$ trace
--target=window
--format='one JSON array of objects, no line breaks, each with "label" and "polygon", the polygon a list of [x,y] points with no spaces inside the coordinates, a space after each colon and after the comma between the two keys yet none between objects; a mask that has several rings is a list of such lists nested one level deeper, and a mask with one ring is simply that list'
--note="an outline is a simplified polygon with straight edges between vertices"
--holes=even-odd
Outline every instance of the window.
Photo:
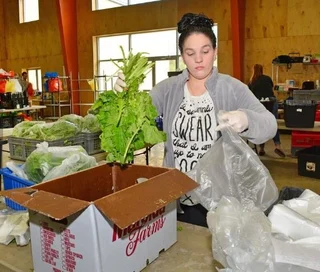
[{"label": "window", "polygon": [[139,4],[151,2],[160,1],[162,0],[92,0],[92,10],[99,10],[112,8],[124,6]]},{"label": "window", "polygon": [[28,22],[35,21],[39,20],[39,0],[19,0],[19,15],[20,23],[24,23]]},{"label": "window", "polygon": [[145,33],[137,34],[131,34],[131,46],[133,53],[142,52],[148,52],[148,56],[151,57],[168,56],[172,56],[176,55],[176,43],[177,45],[176,36],[176,30],[171,30],[167,31],[161,31]]},{"label": "window", "polygon": [[[148,56],[149,60],[154,62],[155,64],[151,71],[147,76],[140,88],[142,90],[151,90],[154,85],[167,78],[169,71],[173,71],[182,70],[186,68],[179,53],[178,46],[178,35],[176,29],[169,30],[125,35],[102,37],[97,37],[98,55],[98,62],[97,72],[99,76],[106,76],[106,81],[102,82],[98,81],[99,90],[105,89],[110,90],[113,88],[114,82],[117,76],[118,68],[112,61],[116,62],[122,59],[122,54],[120,48],[120,44],[123,48],[126,55],[128,54],[130,47],[133,53],[142,52],[148,52]],[[217,37],[217,27],[216,24],[212,29]],[[213,65],[217,67],[217,59]]]},{"label": "window", "polygon": [[132,5],[145,3],[158,1],[162,1],[160,0],[129,0],[129,5]]},{"label": "window", "polygon": [[32,85],[33,89],[37,92],[42,92],[42,86],[41,69],[39,68],[29,68],[31,69],[27,69],[28,76],[28,80]]},{"label": "window", "polygon": [[99,59],[103,59],[107,60],[114,59],[122,59],[122,54],[120,48],[121,45],[126,53],[127,52],[129,51],[129,35],[119,35],[121,36],[117,36],[103,37],[98,39],[98,51]]}]

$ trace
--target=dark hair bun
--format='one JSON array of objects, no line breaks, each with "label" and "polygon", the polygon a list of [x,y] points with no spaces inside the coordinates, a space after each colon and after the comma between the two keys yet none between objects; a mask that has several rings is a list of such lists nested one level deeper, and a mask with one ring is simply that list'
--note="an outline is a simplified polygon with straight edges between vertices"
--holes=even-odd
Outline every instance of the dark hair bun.
[{"label": "dark hair bun", "polygon": [[203,14],[198,14],[188,13],[184,15],[178,23],[178,32],[181,33],[186,31],[190,28],[198,27],[201,28],[212,28],[214,24],[212,19],[209,18]]}]

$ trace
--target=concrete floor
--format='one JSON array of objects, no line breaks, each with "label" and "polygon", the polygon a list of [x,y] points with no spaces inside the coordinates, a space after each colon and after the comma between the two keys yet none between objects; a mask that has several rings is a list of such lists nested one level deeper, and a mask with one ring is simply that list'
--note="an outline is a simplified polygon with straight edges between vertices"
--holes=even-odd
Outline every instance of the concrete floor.
[{"label": "concrete floor", "polygon": [[[273,178],[279,189],[285,186],[291,186],[295,187],[308,188],[320,194],[320,180],[316,179],[299,176],[297,170],[297,158],[293,158],[291,155],[291,134],[281,134],[282,148],[286,155],[286,158],[281,158],[274,153],[274,145],[272,140],[267,142],[265,148],[266,153],[265,156],[260,156],[261,160],[270,172]],[[158,144],[152,148],[149,154],[149,165],[156,166],[162,166],[163,152],[163,144]],[[140,164],[146,164],[145,155],[141,155],[135,157],[135,163]],[[6,162],[10,160],[9,153],[3,152],[3,166],[5,166]],[[6,150],[10,150],[7,144],[3,149]]]},{"label": "concrete floor", "polygon": [[[279,158],[274,152],[274,146],[272,141],[267,142],[265,147],[266,155],[261,157],[261,160],[269,170],[273,178],[279,189],[286,186],[308,188],[320,194],[320,180],[299,176],[297,170],[297,159],[291,157],[290,153],[291,151],[291,135],[285,134],[281,136],[283,150],[287,154],[286,158]],[[0,245],[0,252],[2,246],[2,255],[0,258],[0,271],[6,272],[7,271],[13,272],[32,271],[32,262],[30,250],[30,244],[26,247],[17,249],[14,243],[6,247]],[[163,143],[152,147],[149,158],[150,165],[157,166],[162,166],[163,150]],[[211,250],[210,252],[211,239],[208,234],[207,241],[200,243],[207,243],[208,245],[206,253],[209,251],[207,259],[211,260]],[[135,163],[140,164],[145,164],[145,155],[140,155],[135,158]],[[3,153],[4,160],[4,164],[9,160],[8,153]],[[145,271],[156,271],[151,267]],[[162,257],[168,262],[168,258],[163,256]],[[16,266],[12,268],[12,264],[16,264]],[[212,267],[210,270],[202,270],[205,271],[212,271]],[[184,270],[183,271],[195,271],[193,270]],[[169,255],[171,255],[173,251],[171,250]],[[177,256],[181,257],[181,252]],[[7,145],[4,149],[8,150]],[[174,263],[178,262],[175,258]],[[204,237],[202,233],[200,237]],[[162,261],[160,260],[155,265]],[[163,267],[162,263],[160,266]]]},{"label": "concrete floor", "polygon": [[[270,172],[278,188],[280,189],[286,186],[294,187],[307,188],[314,191],[320,195],[320,180],[301,176],[298,175],[297,164],[297,158],[291,156],[291,134],[284,134],[280,133],[280,135],[282,150],[285,152],[286,156],[285,158],[281,158],[273,152],[275,148],[272,140],[266,143],[265,148],[266,153],[264,156],[260,156],[261,160]],[[163,145],[159,144],[151,149],[149,158],[150,162],[150,165],[158,166],[162,166],[163,149]],[[145,164],[145,157],[141,155],[135,158],[135,163]]]}]

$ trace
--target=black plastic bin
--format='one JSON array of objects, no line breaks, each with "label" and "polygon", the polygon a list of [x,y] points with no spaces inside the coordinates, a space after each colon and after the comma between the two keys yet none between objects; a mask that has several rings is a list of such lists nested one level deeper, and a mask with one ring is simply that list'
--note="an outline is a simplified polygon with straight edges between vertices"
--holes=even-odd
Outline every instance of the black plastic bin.
[{"label": "black plastic bin", "polygon": [[313,146],[308,148],[307,148],[297,151],[298,161],[298,175],[314,178],[320,179],[320,146]]},{"label": "black plastic bin", "polygon": [[265,215],[269,216],[268,215],[271,211],[273,207],[277,204],[281,204],[283,201],[292,199],[300,197],[304,190],[303,188],[291,187],[284,187],[280,190],[278,199],[265,211]]},{"label": "black plastic bin", "polygon": [[13,127],[13,123],[12,116],[0,116],[0,128],[11,128]]},{"label": "black plastic bin", "polygon": [[295,128],[313,128],[315,120],[317,103],[313,100],[286,100],[284,104],[284,118],[286,127]]}]

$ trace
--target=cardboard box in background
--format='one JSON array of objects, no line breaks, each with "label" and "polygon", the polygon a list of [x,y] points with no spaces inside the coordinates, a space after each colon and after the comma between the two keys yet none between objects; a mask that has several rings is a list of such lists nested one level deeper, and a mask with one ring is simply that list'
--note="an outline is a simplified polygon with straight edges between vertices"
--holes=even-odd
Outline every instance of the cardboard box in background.
[{"label": "cardboard box in background", "polygon": [[[159,252],[166,250],[177,241],[176,199],[185,193],[197,187],[196,183],[178,170],[146,166],[131,165],[123,169],[116,165],[103,164],[96,167],[31,187],[1,192],[2,195],[15,201],[29,209],[32,251],[35,272],[92,271],[96,272],[115,271],[139,271],[159,256]],[[136,184],[137,178],[148,178],[146,182]]]}]

